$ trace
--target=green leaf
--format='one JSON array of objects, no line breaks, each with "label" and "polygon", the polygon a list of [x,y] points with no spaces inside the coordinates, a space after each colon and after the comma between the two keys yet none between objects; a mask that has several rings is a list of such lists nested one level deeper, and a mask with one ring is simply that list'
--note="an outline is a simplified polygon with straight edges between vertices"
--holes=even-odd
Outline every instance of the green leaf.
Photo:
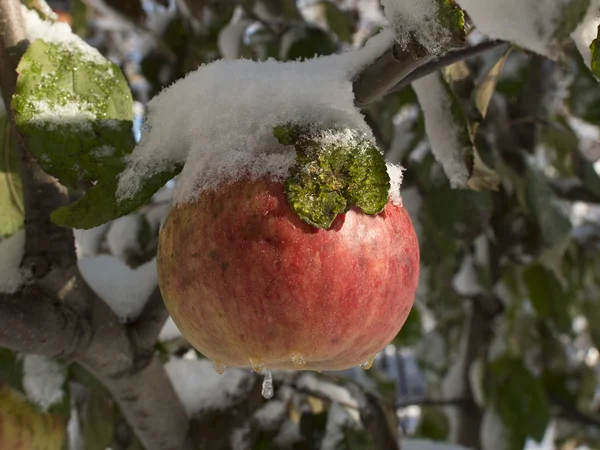
[{"label": "green leaf", "polygon": [[549,406],[541,379],[534,377],[524,365],[521,359],[506,356],[493,361],[490,367],[493,378],[493,398],[499,414],[507,428],[512,433],[511,440],[511,448],[522,448],[527,437],[531,437],[537,441],[541,441],[543,437],[550,418]]},{"label": "green leaf", "polygon": [[282,40],[281,49],[282,55],[282,59],[291,61],[301,59],[308,59],[320,55],[329,55],[335,53],[335,45],[332,38],[329,33],[319,27],[309,26],[303,24],[295,27],[287,33]]},{"label": "green leaf", "polygon": [[44,170],[58,178],[64,185],[75,188],[79,183],[114,178],[123,168],[122,158],[134,148],[132,128],[133,111],[131,94],[126,80],[119,68],[113,63],[96,54],[82,42],[81,46],[47,43],[41,40],[37,40],[30,45],[18,66],[19,77],[12,103],[16,114],[15,118],[19,131],[26,137],[28,150],[35,155]]},{"label": "green leaf", "polygon": [[82,0],[69,0],[70,6],[70,10],[73,24],[71,24],[76,34],[83,38],[87,36],[88,32],[87,19],[87,4]]},{"label": "green leaf", "polygon": [[95,390],[90,390],[88,393],[82,423],[82,434],[83,448],[91,450],[104,450],[109,447],[113,442],[116,412],[114,404],[110,396]]},{"label": "green leaf", "polygon": [[558,205],[556,197],[544,175],[529,164],[529,175],[525,193],[527,204],[532,213],[536,219],[541,231],[544,243],[549,248],[554,247],[565,240],[570,233],[571,227],[569,219],[563,214]]},{"label": "green leaf", "polygon": [[22,393],[24,392],[22,384],[23,372],[22,362],[17,358],[15,353],[8,349],[0,348],[0,385],[5,382],[14,389]]},{"label": "green leaf", "polygon": [[539,264],[535,264],[524,271],[523,277],[527,287],[530,301],[538,314],[541,318],[552,321],[560,332],[568,332],[571,322],[568,311],[569,297],[568,299],[559,281],[554,274],[554,273]]},{"label": "green leaf", "polygon": [[340,10],[336,4],[330,1],[324,1],[320,3],[325,9],[325,18],[330,30],[336,34],[341,41],[346,42],[352,42],[352,32],[348,23],[348,21],[343,11]]},{"label": "green leaf", "polygon": [[590,45],[591,57],[591,68],[592,72],[596,77],[600,77],[600,50],[599,46],[600,38],[600,27],[599,25],[596,39],[594,39]]},{"label": "green leaf", "polygon": [[381,212],[388,202],[390,180],[384,158],[380,151],[365,138],[357,134],[348,143],[346,134],[342,131],[332,129],[315,132],[299,127],[286,125],[274,128],[274,134],[283,145],[295,145],[297,153],[296,163],[290,170],[285,182],[285,189],[288,202],[293,211],[305,222],[319,228],[329,228],[339,213],[344,213],[354,206],[359,207],[365,214],[375,215]]},{"label": "green leaf", "polygon": [[11,144],[9,123],[6,116],[0,110],[0,238],[9,237],[24,226],[24,213],[22,185],[18,169],[16,156]]},{"label": "green leaf", "polygon": [[395,345],[400,347],[405,346],[411,346],[416,344],[420,339],[422,337],[423,331],[421,320],[421,315],[417,307],[413,307],[410,312],[400,332],[396,336],[393,341]]},{"label": "green leaf", "polygon": [[558,22],[555,29],[554,37],[561,43],[569,39],[572,33],[583,20],[590,6],[591,0],[571,0],[561,5],[562,11],[555,16],[558,17]]},{"label": "green leaf", "polygon": [[51,215],[51,220],[61,226],[79,229],[88,229],[93,228],[130,213],[149,202],[154,194],[170,180],[182,171],[183,164],[178,164],[170,170],[157,173],[149,179],[143,181],[140,188],[134,197],[125,201],[118,201],[116,194],[118,179],[101,180],[93,187],[79,200],[68,206],[57,209]]}]

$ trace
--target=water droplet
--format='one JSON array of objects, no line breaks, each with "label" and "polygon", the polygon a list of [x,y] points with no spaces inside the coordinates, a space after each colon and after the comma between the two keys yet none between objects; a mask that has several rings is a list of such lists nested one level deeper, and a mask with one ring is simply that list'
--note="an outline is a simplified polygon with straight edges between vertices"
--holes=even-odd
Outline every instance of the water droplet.
[{"label": "water droplet", "polygon": [[306,361],[303,355],[299,353],[292,353],[290,357],[293,365],[295,369],[299,370],[303,368],[306,364]]},{"label": "water droplet", "polygon": [[370,357],[367,361],[360,365],[361,368],[365,370],[369,370],[372,366],[375,358],[375,354],[374,356]]},{"label": "water droplet", "polygon": [[214,360],[213,363],[214,370],[220,375],[224,373],[224,372],[227,367],[226,365],[216,360]]},{"label": "water droplet", "polygon": [[269,399],[273,397],[274,393],[272,374],[269,370],[266,370],[266,372],[265,376],[263,380],[262,389],[262,395],[265,399]]},{"label": "water droplet", "polygon": [[256,373],[260,373],[264,365],[264,362],[261,360],[257,358],[249,358],[249,360],[253,369]]}]

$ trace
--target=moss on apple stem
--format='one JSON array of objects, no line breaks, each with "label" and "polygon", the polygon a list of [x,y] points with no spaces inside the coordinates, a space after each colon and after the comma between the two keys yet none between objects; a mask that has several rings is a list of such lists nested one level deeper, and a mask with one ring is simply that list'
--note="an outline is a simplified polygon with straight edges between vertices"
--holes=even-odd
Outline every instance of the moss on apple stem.
[{"label": "moss on apple stem", "polygon": [[294,145],[297,152],[296,163],[290,170],[284,184],[287,200],[291,208],[301,220],[318,228],[330,228],[338,214],[344,213],[354,206],[359,207],[365,214],[374,215],[380,213],[387,205],[390,186],[390,180],[383,155],[369,139],[357,131],[348,129],[325,129],[317,130],[304,126],[286,124],[275,128],[274,135],[282,145]]}]

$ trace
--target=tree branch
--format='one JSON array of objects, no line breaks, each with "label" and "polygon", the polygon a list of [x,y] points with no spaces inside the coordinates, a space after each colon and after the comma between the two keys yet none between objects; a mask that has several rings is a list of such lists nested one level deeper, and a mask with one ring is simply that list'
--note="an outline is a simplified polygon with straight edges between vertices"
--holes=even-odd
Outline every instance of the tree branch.
[{"label": "tree branch", "polygon": [[[25,216],[25,230],[26,236],[25,253],[22,266],[28,276],[34,279],[41,279],[54,267],[64,268],[76,264],[73,234],[71,230],[57,226],[50,221],[50,213],[57,208],[68,204],[67,190],[55,178],[44,172],[28,152],[14,125],[14,118],[10,113],[15,146],[23,189]],[[16,68],[28,45],[25,25],[21,12],[21,3],[17,0],[0,0],[0,87],[6,107],[10,110],[11,100],[15,90],[17,75]]]},{"label": "tree branch", "polygon": [[451,51],[438,58],[431,60],[417,68],[393,86],[387,93],[393,93],[401,90],[411,84],[415,81],[448,66],[480,54],[509,44],[503,41],[488,41],[471,47]]},{"label": "tree branch", "polygon": [[373,63],[366,67],[363,71],[358,74],[353,82],[353,89],[355,96],[355,104],[358,106],[364,106],[380,99],[390,92],[394,87],[418,68],[430,61],[433,57],[430,55],[416,56],[411,52],[402,48],[399,44],[394,44]]},{"label": "tree branch", "polygon": [[137,321],[130,326],[133,333],[132,339],[134,339],[140,352],[143,353],[152,353],[154,350],[154,346],[157,342],[158,336],[169,316],[168,312],[164,304],[160,289],[157,287],[146,303]]}]

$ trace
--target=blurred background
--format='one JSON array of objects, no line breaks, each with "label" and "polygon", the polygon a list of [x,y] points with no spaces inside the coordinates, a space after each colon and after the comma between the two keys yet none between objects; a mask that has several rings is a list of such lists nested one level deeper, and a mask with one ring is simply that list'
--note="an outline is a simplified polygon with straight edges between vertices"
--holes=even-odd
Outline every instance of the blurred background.
[{"label": "blurred background", "polygon": [[[182,338],[171,319],[165,324],[156,347],[166,364],[167,371],[192,420],[192,432],[211,449],[369,449],[374,447],[358,411],[367,401],[382,415],[377,425],[398,438],[408,450],[481,449],[487,450],[600,449],[600,130],[600,89],[575,48],[569,48],[565,59],[556,63],[515,48],[507,58],[486,116],[476,137],[480,157],[502,177],[499,191],[480,193],[451,189],[444,172],[431,153],[417,96],[409,86],[362,110],[388,160],[406,167],[401,197],[414,222],[421,246],[421,278],[415,306],[400,334],[376,358],[370,371],[359,368],[340,373],[274,372],[275,396],[267,401],[260,394],[261,379],[248,372],[229,369],[222,376]],[[139,140],[146,102],[162,89],[201,65],[218,59],[293,60],[357,49],[387,23],[378,0],[62,0],[48,0],[48,4],[78,35],[123,69],[135,98],[135,136]],[[13,408],[12,416],[40,414],[47,430],[65,437],[63,448],[93,450],[130,450],[142,448],[105,389],[76,363],[68,367],[47,358],[0,350],[1,376],[15,369],[29,401]],[[125,322],[138,316],[144,302],[156,289],[155,256],[159,226],[169,212],[173,179],[140,211],[86,232],[76,231],[79,266],[89,284]],[[497,48],[455,65],[465,73],[464,85],[473,85],[494,67],[507,48]],[[468,37],[473,45],[485,39],[474,29]],[[0,405],[8,405],[10,393],[0,391]],[[2,229],[5,241],[20,227]]]}]

